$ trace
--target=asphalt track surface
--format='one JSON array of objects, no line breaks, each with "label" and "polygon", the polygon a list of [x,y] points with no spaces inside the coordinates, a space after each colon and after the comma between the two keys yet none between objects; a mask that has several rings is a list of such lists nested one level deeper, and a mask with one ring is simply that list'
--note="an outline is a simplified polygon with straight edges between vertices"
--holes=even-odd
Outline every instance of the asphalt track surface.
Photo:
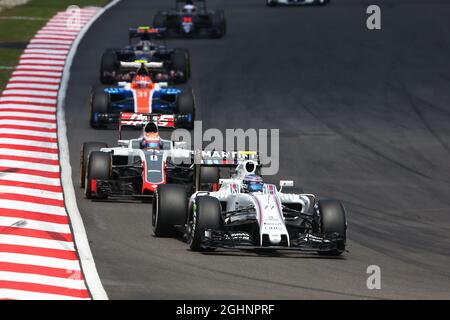
[{"label": "asphalt track surface", "polygon": [[[111,299],[363,299],[368,298],[385,299],[450,299],[450,125],[450,18],[450,1],[385,1],[382,5],[382,31],[366,30],[366,7],[374,1],[336,0],[326,7],[290,8],[267,8],[262,0],[209,1],[210,7],[226,9],[228,35],[221,40],[169,40],[168,45],[175,47],[189,47],[193,60],[191,85],[195,88],[199,116],[205,128],[280,128],[280,172],[271,181],[292,178],[307,191],[326,197],[342,199],[348,211],[349,231],[348,253],[337,259],[297,254],[261,256],[251,253],[222,251],[214,254],[192,253],[181,240],[153,238],[151,230],[151,205],[143,203],[104,203],[87,201],[77,186],[77,199],[101,280]],[[167,1],[123,0],[95,23],[82,41],[74,62],[67,96],[66,117],[74,184],[78,181],[79,150],[83,141],[98,140],[114,145],[118,133],[112,130],[95,131],[89,128],[87,107],[89,87],[97,82],[100,56],[105,48],[126,45],[128,27],[151,23],[152,14],[169,6]],[[368,290],[366,269],[370,264],[381,267],[381,290]]]}]

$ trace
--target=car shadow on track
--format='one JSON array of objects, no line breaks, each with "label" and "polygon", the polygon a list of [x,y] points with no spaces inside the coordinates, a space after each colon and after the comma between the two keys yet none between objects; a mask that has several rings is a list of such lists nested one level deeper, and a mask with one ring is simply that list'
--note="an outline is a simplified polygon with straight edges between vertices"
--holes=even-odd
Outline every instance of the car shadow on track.
[{"label": "car shadow on track", "polygon": [[[290,250],[290,251],[263,249],[229,249],[219,248],[215,251],[203,252],[195,252],[187,248],[185,249],[193,254],[201,254],[207,256],[220,256],[241,257],[256,258],[254,257],[277,258],[302,259],[315,259],[338,260],[347,260],[346,255],[347,251],[339,256],[330,256],[320,255],[315,252],[303,252]],[[177,240],[181,242],[186,246],[186,239],[182,236],[171,238]],[[151,236],[156,239],[161,239],[153,235]]]},{"label": "car shadow on track", "polygon": [[250,257],[280,258],[299,259],[309,259],[346,260],[345,255],[337,256],[323,256],[316,253],[289,252],[278,251],[274,250],[273,251],[263,250],[240,250],[230,249],[228,250],[221,250],[213,252],[202,252],[203,255],[220,256]]}]

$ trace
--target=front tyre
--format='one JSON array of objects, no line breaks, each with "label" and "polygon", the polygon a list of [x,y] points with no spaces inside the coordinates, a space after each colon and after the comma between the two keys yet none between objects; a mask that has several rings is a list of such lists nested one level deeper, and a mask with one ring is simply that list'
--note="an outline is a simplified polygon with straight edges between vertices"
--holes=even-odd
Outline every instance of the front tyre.
[{"label": "front tyre", "polygon": [[175,110],[178,115],[184,116],[181,123],[176,123],[177,127],[183,127],[189,130],[193,128],[194,123],[195,119],[195,100],[193,90],[189,89],[181,92],[177,97],[176,104],[176,110]]},{"label": "front tyre", "polygon": [[200,186],[199,190],[204,191],[217,191],[220,179],[220,172],[219,167],[209,166],[201,166],[200,169]]},{"label": "front tyre", "polygon": [[190,56],[189,51],[186,49],[175,49],[175,50],[172,55],[172,68],[174,71],[178,71],[183,73],[183,79],[181,79],[180,83],[184,83],[189,79],[191,75],[191,71]]},{"label": "front tyre", "polygon": [[110,112],[111,108],[111,102],[110,95],[104,91],[105,87],[101,86],[98,86],[93,88],[91,92],[90,103],[90,126],[93,128],[101,128],[106,126],[99,121],[98,114],[106,114]]},{"label": "front tyre", "polygon": [[90,153],[94,151],[98,151],[103,148],[107,148],[107,144],[102,142],[84,142],[81,149],[80,160],[80,177],[79,184],[81,188],[85,188],[86,171],[86,167],[88,159]]},{"label": "front tyre", "polygon": [[207,229],[216,230],[223,230],[223,219],[221,213],[221,206],[219,200],[213,197],[207,196],[197,196],[195,206],[193,206],[188,225],[188,243],[192,251],[211,251],[216,248],[204,247],[202,244],[202,235]]},{"label": "front tyre", "polygon": [[100,79],[101,83],[110,85],[116,83],[116,80],[114,76],[115,74],[119,73],[120,67],[120,63],[117,56],[115,52],[110,51],[106,51],[102,56],[101,60],[100,75]]},{"label": "front tyre", "polygon": [[340,235],[343,239],[338,241],[338,245],[337,249],[328,251],[320,251],[319,255],[336,256],[341,255],[345,251],[346,243],[346,236],[347,226],[346,213],[344,208],[341,202],[336,200],[317,200],[317,205],[319,216],[320,221],[319,222],[321,234],[327,234],[336,233]]},{"label": "front tyre", "polygon": [[159,185],[154,194],[152,205],[152,229],[155,236],[162,237],[175,236],[177,233],[176,225],[184,226],[187,215],[187,205],[188,207],[186,192],[185,188],[180,185],[165,184],[167,185]]},{"label": "front tyre", "polygon": [[98,151],[92,151],[88,157],[85,182],[85,194],[86,198],[90,199],[95,198],[99,199],[103,199],[107,198],[108,194],[103,194],[97,190],[97,180],[109,180],[112,175],[112,158],[111,153]]}]

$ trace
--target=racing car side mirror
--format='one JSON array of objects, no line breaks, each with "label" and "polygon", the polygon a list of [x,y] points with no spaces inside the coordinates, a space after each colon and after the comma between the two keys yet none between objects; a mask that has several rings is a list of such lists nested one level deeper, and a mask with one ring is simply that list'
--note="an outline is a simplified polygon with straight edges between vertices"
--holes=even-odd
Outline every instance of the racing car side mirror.
[{"label": "racing car side mirror", "polygon": [[187,149],[187,143],[184,141],[174,141],[173,144],[174,144],[174,148],[181,149]]},{"label": "racing car side mirror", "polygon": [[118,140],[118,146],[123,147],[128,147],[129,143],[129,140]]},{"label": "racing car side mirror", "polygon": [[246,174],[250,174],[255,173],[257,165],[256,162],[252,161],[253,160],[248,160],[247,162],[246,160],[244,167]]},{"label": "racing car side mirror", "polygon": [[281,188],[286,187],[294,187],[294,181],[290,180],[280,180],[279,185]]}]

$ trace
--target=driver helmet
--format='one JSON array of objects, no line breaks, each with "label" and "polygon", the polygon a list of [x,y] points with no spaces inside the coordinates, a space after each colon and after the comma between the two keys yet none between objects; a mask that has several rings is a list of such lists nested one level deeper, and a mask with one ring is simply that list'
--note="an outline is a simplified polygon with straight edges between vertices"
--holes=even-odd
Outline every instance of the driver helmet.
[{"label": "driver helmet", "polygon": [[143,143],[142,141],[143,148],[149,149],[160,150],[161,146],[161,140],[160,136],[158,132],[147,132],[144,134]]},{"label": "driver helmet", "polygon": [[143,41],[141,44],[142,51],[148,52],[146,51],[151,51],[151,43],[148,41]]},{"label": "driver helmet", "polygon": [[244,177],[243,182],[243,186],[242,184],[243,191],[250,192],[262,192],[264,184],[263,179],[259,176],[255,174],[248,174]]},{"label": "driver helmet", "polygon": [[192,4],[186,4],[185,6],[184,4],[183,10],[182,8],[183,13],[194,13],[196,11],[196,7]]}]

